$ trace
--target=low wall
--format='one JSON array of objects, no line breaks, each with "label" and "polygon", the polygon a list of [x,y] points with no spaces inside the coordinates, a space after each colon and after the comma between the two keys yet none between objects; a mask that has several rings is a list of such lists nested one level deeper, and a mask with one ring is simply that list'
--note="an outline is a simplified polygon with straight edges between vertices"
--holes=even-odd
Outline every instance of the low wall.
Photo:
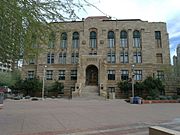
[{"label": "low wall", "polygon": [[142,100],[142,104],[146,104],[157,103],[179,103],[179,101],[177,100]]},{"label": "low wall", "polygon": [[180,135],[180,132],[173,130],[161,127],[157,126],[152,126],[154,127],[150,127],[149,130],[149,135]]}]

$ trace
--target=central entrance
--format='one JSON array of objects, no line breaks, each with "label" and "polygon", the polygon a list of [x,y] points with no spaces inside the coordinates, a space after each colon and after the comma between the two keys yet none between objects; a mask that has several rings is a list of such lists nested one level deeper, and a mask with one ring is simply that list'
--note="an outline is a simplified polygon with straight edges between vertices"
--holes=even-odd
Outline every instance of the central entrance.
[{"label": "central entrance", "polygon": [[86,85],[98,85],[98,68],[97,67],[93,65],[89,65],[86,69]]}]

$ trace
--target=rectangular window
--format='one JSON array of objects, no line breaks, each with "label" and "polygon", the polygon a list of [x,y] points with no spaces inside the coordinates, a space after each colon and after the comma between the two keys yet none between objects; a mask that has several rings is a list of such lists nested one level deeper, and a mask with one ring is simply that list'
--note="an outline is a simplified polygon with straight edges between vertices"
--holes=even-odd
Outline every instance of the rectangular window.
[{"label": "rectangular window", "polygon": [[121,70],[121,80],[128,80],[129,78],[129,74],[128,70]]},{"label": "rectangular window", "polygon": [[164,72],[162,71],[157,71],[157,78],[158,78],[162,80],[164,79]]},{"label": "rectangular window", "polygon": [[72,53],[71,59],[71,63],[74,64],[78,63],[79,53]]},{"label": "rectangular window", "polygon": [[35,72],[33,71],[28,71],[28,79],[34,79]]},{"label": "rectangular window", "polygon": [[128,46],[127,38],[121,38],[120,41],[120,46],[123,48],[127,48]]},{"label": "rectangular window", "polygon": [[159,31],[155,31],[155,39],[157,48],[162,48],[161,39],[161,32]]},{"label": "rectangular window", "polygon": [[29,56],[29,64],[35,64],[35,56],[33,55],[31,56]]},{"label": "rectangular window", "polygon": [[48,46],[48,48],[54,48],[55,44],[55,39],[53,40],[54,39],[49,39]]},{"label": "rectangular window", "polygon": [[120,53],[120,62],[123,63],[128,63],[129,61],[128,52],[124,52],[124,51]]},{"label": "rectangular window", "polygon": [[59,56],[59,63],[62,64],[66,64],[66,53],[60,53]]},{"label": "rectangular window", "polygon": [[90,48],[97,48],[96,41],[96,39],[90,39]]},{"label": "rectangular window", "polygon": [[48,53],[47,58],[47,64],[53,64],[54,62],[54,54],[52,53]]},{"label": "rectangular window", "polygon": [[115,91],[115,87],[108,87],[109,94],[110,93],[114,93]]},{"label": "rectangular window", "polygon": [[110,63],[115,63],[116,61],[116,57],[114,52],[109,52],[107,55],[107,62]]},{"label": "rectangular window", "polygon": [[135,77],[134,75],[134,78],[136,81],[141,81],[142,79],[142,70],[135,70],[134,73]]},{"label": "rectangular window", "polygon": [[77,70],[71,70],[71,80],[77,80]]},{"label": "rectangular window", "polygon": [[93,51],[88,54],[90,55],[97,55],[97,52],[95,51]]},{"label": "rectangular window", "polygon": [[108,39],[108,47],[110,48],[114,48],[115,44],[115,43],[114,39]]},{"label": "rectangular window", "polygon": [[142,63],[142,59],[141,52],[134,52],[133,55],[134,59],[134,63]]},{"label": "rectangular window", "polygon": [[163,60],[162,55],[163,54],[160,53],[156,54],[157,62],[158,63],[163,63]]},{"label": "rectangular window", "polygon": [[46,70],[46,80],[52,80],[53,78],[53,70]]},{"label": "rectangular window", "polygon": [[108,80],[115,80],[115,70],[108,70]]},{"label": "rectangular window", "polygon": [[71,87],[71,92],[75,91],[75,87]]},{"label": "rectangular window", "polygon": [[65,80],[65,70],[59,70],[59,80]]},{"label": "rectangular window", "polygon": [[137,48],[141,48],[141,42],[140,38],[134,38],[134,47]]}]

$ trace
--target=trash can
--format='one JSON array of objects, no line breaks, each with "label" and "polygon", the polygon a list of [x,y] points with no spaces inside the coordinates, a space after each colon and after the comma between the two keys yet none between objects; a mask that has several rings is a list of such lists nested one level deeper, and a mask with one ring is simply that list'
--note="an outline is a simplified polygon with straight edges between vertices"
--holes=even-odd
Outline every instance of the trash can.
[{"label": "trash can", "polygon": [[134,102],[134,97],[130,97],[130,103],[133,104]]},{"label": "trash can", "polygon": [[141,97],[140,97],[137,96],[133,98],[133,104],[141,104]]}]

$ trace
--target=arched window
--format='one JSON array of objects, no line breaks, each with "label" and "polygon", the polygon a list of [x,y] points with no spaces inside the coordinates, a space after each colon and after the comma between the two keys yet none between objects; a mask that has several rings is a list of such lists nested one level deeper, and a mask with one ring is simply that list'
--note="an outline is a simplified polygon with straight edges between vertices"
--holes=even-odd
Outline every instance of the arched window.
[{"label": "arched window", "polygon": [[108,46],[109,48],[113,48],[115,44],[115,35],[113,31],[109,31],[108,34]]},{"label": "arched window", "polygon": [[133,33],[133,38],[134,44],[133,44],[135,48],[140,48],[141,46],[141,36],[139,31],[137,30],[136,29]]},{"label": "arched window", "polygon": [[93,48],[97,48],[97,35],[95,31],[91,31],[90,34],[90,47]]},{"label": "arched window", "polygon": [[72,41],[72,48],[79,48],[79,33],[78,32],[74,32],[73,34]]},{"label": "arched window", "polygon": [[124,48],[128,47],[128,41],[127,32],[124,30],[120,32],[120,46]]},{"label": "arched window", "polygon": [[61,35],[61,40],[60,47],[63,48],[67,48],[67,33],[65,32],[64,31]]}]

